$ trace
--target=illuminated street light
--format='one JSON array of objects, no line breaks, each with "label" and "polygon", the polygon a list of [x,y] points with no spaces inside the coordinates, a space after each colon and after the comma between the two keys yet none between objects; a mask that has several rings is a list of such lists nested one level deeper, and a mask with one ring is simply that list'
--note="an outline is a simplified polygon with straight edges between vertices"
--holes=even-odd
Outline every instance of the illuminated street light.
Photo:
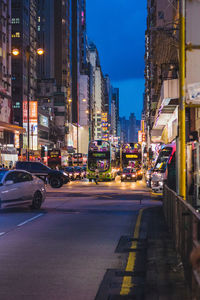
[{"label": "illuminated street light", "polygon": [[37,49],[37,54],[41,56],[42,55],[44,54],[44,49],[40,48]]},{"label": "illuminated street light", "polygon": [[68,99],[68,102],[71,103],[72,101],[72,99]]},{"label": "illuminated street light", "polygon": [[87,101],[85,98],[81,100],[84,102],[88,102]]},{"label": "illuminated street light", "polygon": [[12,55],[17,56],[21,53],[20,52],[19,50],[15,48],[15,49],[12,50]]},{"label": "illuminated street light", "polygon": [[89,111],[88,110],[84,111],[87,113],[85,114],[89,114]]}]

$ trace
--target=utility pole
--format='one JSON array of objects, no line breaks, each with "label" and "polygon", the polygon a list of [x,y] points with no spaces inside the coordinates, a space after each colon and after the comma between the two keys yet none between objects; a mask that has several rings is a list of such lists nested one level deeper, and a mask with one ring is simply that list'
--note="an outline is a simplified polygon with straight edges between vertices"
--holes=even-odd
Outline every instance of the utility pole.
[{"label": "utility pole", "polygon": [[179,65],[180,63],[179,70],[179,155],[178,159],[179,177],[179,194],[185,201],[186,199],[186,135],[185,112],[185,72],[186,74],[185,67],[185,0],[179,0],[180,29],[179,44]]}]

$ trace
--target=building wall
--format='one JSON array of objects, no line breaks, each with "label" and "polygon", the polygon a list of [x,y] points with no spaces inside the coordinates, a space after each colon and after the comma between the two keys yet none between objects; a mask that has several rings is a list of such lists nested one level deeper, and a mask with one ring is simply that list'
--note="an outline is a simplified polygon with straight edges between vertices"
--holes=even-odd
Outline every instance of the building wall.
[{"label": "building wall", "polygon": [[1,22],[0,29],[0,81],[0,121],[5,121],[3,122],[10,123],[11,121],[11,55],[10,57],[11,49],[11,30],[10,26],[11,20],[11,0],[2,1],[2,2],[0,6],[0,18]]},{"label": "building wall", "polygon": [[88,75],[80,75],[80,79],[79,98],[79,125],[82,126],[88,126],[89,124],[89,87],[89,80]]}]

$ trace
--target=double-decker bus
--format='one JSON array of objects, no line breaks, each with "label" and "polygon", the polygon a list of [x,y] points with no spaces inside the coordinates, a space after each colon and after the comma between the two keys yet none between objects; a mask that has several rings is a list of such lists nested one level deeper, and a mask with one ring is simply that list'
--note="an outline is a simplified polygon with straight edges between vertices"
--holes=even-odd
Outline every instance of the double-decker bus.
[{"label": "double-decker bus", "polygon": [[129,167],[134,168],[141,168],[141,145],[137,143],[125,143],[127,144],[122,144],[121,149],[121,169]]},{"label": "double-decker bus", "polygon": [[[163,186],[164,180],[169,180],[170,182],[170,178],[169,178],[173,172],[174,173],[173,178],[173,179],[176,183],[175,176],[175,159],[176,145],[175,143],[173,144],[169,144],[164,146],[160,151],[154,167],[153,172],[151,176],[151,186],[153,191],[156,192],[162,192],[163,190]],[[169,165],[171,170],[171,174],[168,174],[168,169]]]},{"label": "double-decker bus", "polygon": [[55,169],[57,167],[61,167],[61,150],[59,149],[51,149],[53,150],[48,150],[47,163],[47,165],[51,168]]},{"label": "double-decker bus", "polygon": [[99,173],[99,180],[102,181],[108,181],[114,179],[116,175],[116,171],[115,170],[112,166],[114,165],[115,159],[115,154],[113,150],[112,152],[112,148],[110,142],[102,140],[94,140],[89,143],[88,152],[87,173],[87,177],[90,181],[95,178],[95,170],[98,169]]},{"label": "double-decker bus", "polygon": [[72,162],[73,166],[82,166],[83,164],[83,154],[81,153],[74,153],[72,157]]}]

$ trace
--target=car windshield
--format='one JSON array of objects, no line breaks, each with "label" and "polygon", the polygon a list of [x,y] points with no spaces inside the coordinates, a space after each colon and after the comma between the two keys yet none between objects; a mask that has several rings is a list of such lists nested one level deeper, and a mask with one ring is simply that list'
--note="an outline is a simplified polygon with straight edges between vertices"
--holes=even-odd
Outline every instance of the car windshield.
[{"label": "car windshield", "polygon": [[165,171],[167,167],[168,162],[172,152],[172,148],[168,147],[162,150],[161,151],[158,157],[156,164],[154,168],[154,172],[155,171],[165,172]]},{"label": "car windshield", "polygon": [[74,170],[74,169],[70,167],[66,167],[66,171],[69,172],[73,172]]},{"label": "car windshield", "polygon": [[123,171],[123,173],[130,173],[132,171],[130,169],[126,168],[124,168]]},{"label": "car windshield", "polygon": [[2,182],[2,180],[7,171],[1,170],[0,171],[0,182]]},{"label": "car windshield", "polygon": [[79,167],[74,167],[74,170],[77,171],[81,171],[81,168]]}]

